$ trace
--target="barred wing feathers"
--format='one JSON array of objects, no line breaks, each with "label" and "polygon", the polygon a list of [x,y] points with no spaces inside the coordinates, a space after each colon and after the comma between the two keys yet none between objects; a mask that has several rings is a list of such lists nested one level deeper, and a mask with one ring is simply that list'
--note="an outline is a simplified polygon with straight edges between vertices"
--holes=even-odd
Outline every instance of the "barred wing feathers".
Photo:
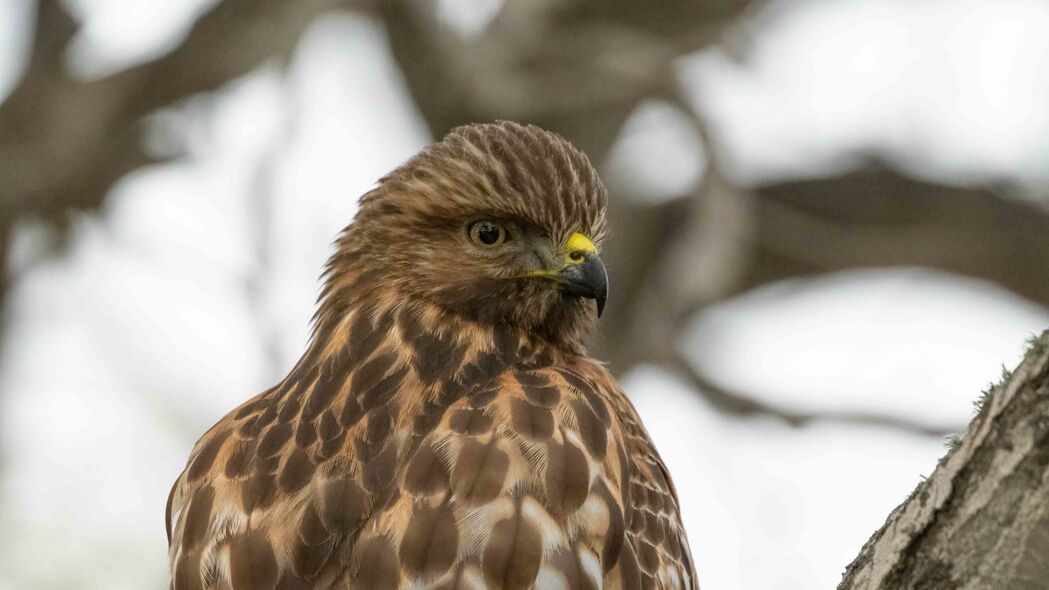
[{"label": "barred wing feathers", "polygon": [[168,521],[174,589],[369,588],[515,589],[520,588],[694,588],[694,574],[673,490],[662,464],[632,407],[602,367],[586,359],[530,349],[512,336],[426,329],[417,316],[358,317],[339,345],[305,360],[281,385],[243,404],[210,430],[197,445],[169,500]]}]

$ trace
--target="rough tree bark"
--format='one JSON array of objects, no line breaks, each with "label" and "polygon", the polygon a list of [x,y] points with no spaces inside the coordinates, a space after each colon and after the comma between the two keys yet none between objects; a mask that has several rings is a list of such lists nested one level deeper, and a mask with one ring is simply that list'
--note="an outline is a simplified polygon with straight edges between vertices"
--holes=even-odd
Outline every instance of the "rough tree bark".
[{"label": "rough tree bark", "polygon": [[979,410],[966,431],[932,473],[888,519],[884,526],[867,542],[857,559],[848,567],[838,590],[885,589],[955,590],[960,589],[1031,590],[1049,588],[1049,330],[1033,342],[1022,364],[977,402]]}]

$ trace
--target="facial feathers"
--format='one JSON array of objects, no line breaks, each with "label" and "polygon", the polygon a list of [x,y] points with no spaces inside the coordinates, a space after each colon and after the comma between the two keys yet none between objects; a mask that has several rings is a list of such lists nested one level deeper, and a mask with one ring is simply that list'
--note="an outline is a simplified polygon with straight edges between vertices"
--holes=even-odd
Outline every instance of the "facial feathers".
[{"label": "facial feathers", "polygon": [[[338,315],[342,309],[370,293],[359,288],[363,282],[382,289],[388,297],[437,303],[459,315],[494,324],[511,324],[580,351],[592,330],[591,303],[565,297],[549,282],[521,277],[539,270],[556,270],[573,233],[585,236],[599,248],[604,239],[606,190],[586,156],[561,137],[533,126],[504,122],[460,127],[381,180],[378,187],[363,197],[357,218],[343,233],[329,264],[320,315]],[[470,224],[488,219],[506,228],[509,241],[497,248],[479,248],[469,240]]]}]

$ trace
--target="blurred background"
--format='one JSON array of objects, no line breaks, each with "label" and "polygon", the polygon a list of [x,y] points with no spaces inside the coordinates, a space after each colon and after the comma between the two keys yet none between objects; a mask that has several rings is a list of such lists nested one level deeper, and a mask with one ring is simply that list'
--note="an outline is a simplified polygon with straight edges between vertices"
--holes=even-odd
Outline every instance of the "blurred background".
[{"label": "blurred background", "polygon": [[231,407],[283,377],[304,348],[321,268],[335,235],[354,215],[357,199],[380,176],[459,123],[508,119],[536,123],[567,136],[590,155],[610,188],[612,229],[607,249],[613,292],[594,349],[621,377],[675,477],[703,589],[831,589],[861,546],[944,452],[944,439],[964,428],[979,392],[1020,359],[1026,338],[1049,324],[1049,4],[1023,0],[604,0],[169,0],[0,0],[0,339],[0,588],[166,588],[165,498],[197,437]]}]

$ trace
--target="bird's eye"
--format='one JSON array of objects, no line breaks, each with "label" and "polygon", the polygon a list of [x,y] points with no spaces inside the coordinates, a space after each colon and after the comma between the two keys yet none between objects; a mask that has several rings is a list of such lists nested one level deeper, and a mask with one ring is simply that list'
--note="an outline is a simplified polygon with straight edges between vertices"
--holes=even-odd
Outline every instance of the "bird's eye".
[{"label": "bird's eye", "polygon": [[469,234],[471,239],[475,244],[486,247],[490,247],[499,245],[505,242],[509,237],[505,228],[500,224],[490,221],[480,221],[475,223],[470,227]]}]

